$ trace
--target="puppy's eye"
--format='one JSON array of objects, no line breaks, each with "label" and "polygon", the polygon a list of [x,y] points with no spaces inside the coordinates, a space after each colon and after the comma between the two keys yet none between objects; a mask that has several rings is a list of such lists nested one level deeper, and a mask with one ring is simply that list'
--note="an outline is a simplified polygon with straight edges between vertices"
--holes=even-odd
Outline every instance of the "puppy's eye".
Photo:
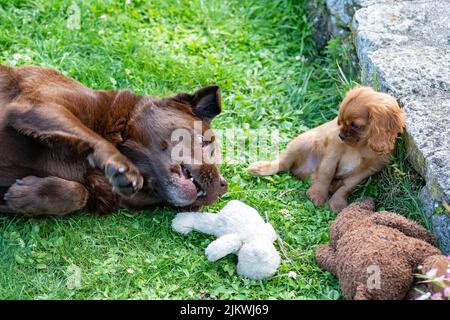
[{"label": "puppy's eye", "polygon": [[361,128],[361,127],[353,123],[352,122],[350,126],[351,128],[352,129],[356,131],[360,130]]}]

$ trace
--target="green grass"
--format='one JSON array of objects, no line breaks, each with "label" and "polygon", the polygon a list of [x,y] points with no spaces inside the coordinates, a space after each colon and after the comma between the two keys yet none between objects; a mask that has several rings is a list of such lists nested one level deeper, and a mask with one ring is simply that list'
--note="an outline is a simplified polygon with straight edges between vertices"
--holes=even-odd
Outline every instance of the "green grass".
[{"label": "green grass", "polygon": [[[256,128],[276,128],[280,129],[282,146],[299,133],[333,118],[337,113],[337,105],[355,78],[349,64],[349,50],[338,40],[331,41],[321,56],[317,53],[311,34],[311,22],[304,7],[304,1],[260,0],[228,1],[200,1],[176,0],[132,1],[131,5],[120,1],[78,1],[81,12],[81,30],[66,29],[68,7],[73,2],[58,0],[10,1],[0,0],[0,63],[12,65],[33,64],[51,66],[93,88],[133,88],[138,94],[165,95],[194,90],[203,85],[217,83],[222,87],[225,111],[214,122],[215,128],[241,127]],[[327,208],[315,209],[305,195],[309,182],[295,181],[288,173],[260,179],[250,177],[245,171],[246,163],[238,165],[223,165],[222,170],[229,183],[229,192],[216,204],[206,209],[217,212],[230,199],[240,199],[255,207],[271,221],[283,240],[283,260],[278,274],[261,282],[248,280],[237,276],[235,271],[236,257],[229,256],[215,263],[208,262],[203,251],[213,238],[199,233],[183,236],[171,231],[170,223],[175,214],[171,208],[159,208],[137,214],[123,211],[107,217],[99,218],[86,213],[59,219],[15,219],[0,216],[0,299],[88,299],[220,298],[225,299],[338,299],[340,295],[337,280],[314,263],[314,247],[328,240],[328,228],[335,215]],[[356,199],[366,195],[376,196],[378,208],[392,209],[426,223],[417,200],[417,192],[421,182],[406,163],[400,145],[392,165],[360,186],[352,198]],[[66,285],[72,274],[71,265],[81,269],[81,289],[71,289]],[[297,278],[287,277],[290,270],[297,274]]]}]

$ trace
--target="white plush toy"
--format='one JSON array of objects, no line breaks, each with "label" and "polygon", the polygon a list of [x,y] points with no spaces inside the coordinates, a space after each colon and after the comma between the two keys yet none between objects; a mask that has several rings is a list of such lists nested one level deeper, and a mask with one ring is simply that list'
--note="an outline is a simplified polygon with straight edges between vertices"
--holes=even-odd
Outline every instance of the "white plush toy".
[{"label": "white plush toy", "polygon": [[172,227],[177,231],[183,234],[187,234],[193,230],[217,236],[218,238],[209,245],[205,251],[209,261],[215,261],[231,253],[237,254],[238,258],[237,270],[238,274],[255,280],[259,280],[272,275],[276,272],[280,263],[280,258],[279,254],[272,243],[277,239],[277,235],[271,224],[264,221],[255,209],[237,200],[231,200],[218,214],[195,212],[187,212],[179,213],[172,222]]}]

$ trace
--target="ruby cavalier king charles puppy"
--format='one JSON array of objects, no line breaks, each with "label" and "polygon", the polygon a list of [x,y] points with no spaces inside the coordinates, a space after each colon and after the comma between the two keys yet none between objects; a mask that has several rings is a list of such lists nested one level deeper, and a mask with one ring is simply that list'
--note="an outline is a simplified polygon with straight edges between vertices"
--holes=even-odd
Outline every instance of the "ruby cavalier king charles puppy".
[{"label": "ruby cavalier king charles puppy", "polygon": [[281,171],[290,170],[294,176],[302,180],[312,176],[312,185],[306,193],[316,207],[322,207],[327,201],[330,193],[329,205],[334,212],[339,212],[348,205],[347,198],[355,187],[362,181],[381,169],[389,163],[390,157],[394,149],[397,136],[402,133],[405,125],[405,115],[395,99],[389,95],[377,92],[368,87],[358,87],[349,91],[340,105],[338,117],[322,125],[297,136],[287,147],[275,161],[262,161],[251,164],[247,170],[254,176],[269,176]]}]

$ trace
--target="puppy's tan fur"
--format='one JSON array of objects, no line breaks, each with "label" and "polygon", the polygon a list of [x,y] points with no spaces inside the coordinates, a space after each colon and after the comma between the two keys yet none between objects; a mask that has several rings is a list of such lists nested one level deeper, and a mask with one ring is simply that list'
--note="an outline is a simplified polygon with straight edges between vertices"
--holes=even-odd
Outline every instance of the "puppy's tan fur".
[{"label": "puppy's tan fur", "polygon": [[264,161],[254,163],[248,167],[248,171],[255,176],[263,176],[272,175],[280,171],[290,170],[298,179],[304,179],[312,175],[312,185],[306,193],[316,207],[322,206],[326,203],[329,193],[333,194],[329,201],[329,205],[334,212],[339,212],[348,205],[347,198],[353,189],[363,180],[383,168],[389,161],[398,134],[403,132],[405,121],[404,113],[394,98],[384,93],[379,93],[368,87],[357,87],[348,92],[341,104],[338,117],[320,126],[303,133],[289,143],[286,149],[277,159],[271,162]]}]

